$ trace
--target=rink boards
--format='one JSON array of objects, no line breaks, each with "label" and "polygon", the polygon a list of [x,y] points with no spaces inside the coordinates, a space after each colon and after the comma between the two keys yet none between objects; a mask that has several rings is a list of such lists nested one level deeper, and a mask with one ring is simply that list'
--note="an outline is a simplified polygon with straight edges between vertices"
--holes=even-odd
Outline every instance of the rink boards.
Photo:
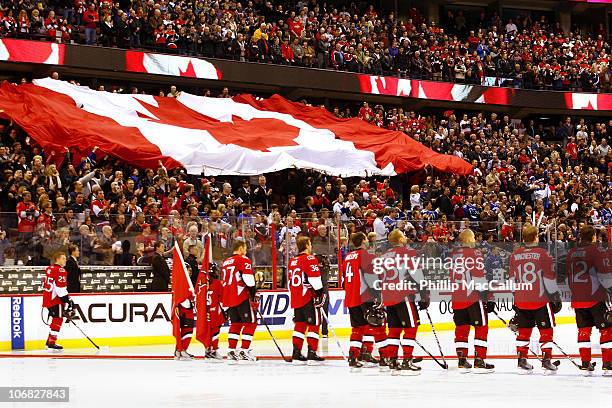
[{"label": "rink boards", "polygon": [[[125,346],[175,343],[171,334],[172,328],[170,321],[171,301],[171,293],[132,293],[126,294],[109,293],[105,294],[73,294],[76,305],[76,314],[75,321],[91,338],[98,339],[100,344],[111,346]],[[0,351],[15,349],[35,350],[43,348],[49,330],[45,322],[48,314],[42,308],[42,296],[38,295],[0,296]],[[289,292],[282,291],[261,291],[260,312],[277,338],[287,338],[291,336],[293,311],[290,307]],[[343,303],[344,291],[333,290],[329,292],[330,299],[329,314],[330,322],[338,335],[347,335],[351,329],[348,312]],[[437,330],[448,330],[454,328],[449,299],[431,303],[428,310]],[[89,343],[73,325],[65,323],[60,332],[61,344],[68,347],[90,347]],[[496,301],[501,316],[508,320],[513,314],[510,297]],[[563,309],[556,317],[558,324],[575,322],[573,311],[566,302]],[[432,330],[425,312],[421,312],[421,331]],[[259,325],[254,339],[270,338],[264,326]],[[491,314],[490,327],[501,327],[502,323]],[[228,331],[225,326],[222,333]]]}]

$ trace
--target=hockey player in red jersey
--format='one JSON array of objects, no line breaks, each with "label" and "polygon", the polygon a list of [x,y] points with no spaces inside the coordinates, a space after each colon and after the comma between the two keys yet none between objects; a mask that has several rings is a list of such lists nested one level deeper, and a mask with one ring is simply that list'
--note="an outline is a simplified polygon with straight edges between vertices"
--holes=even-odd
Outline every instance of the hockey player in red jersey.
[{"label": "hockey player in red jersey", "polygon": [[[246,256],[247,250],[246,242],[242,240],[236,240],[233,246],[233,255],[224,260],[222,266],[223,282],[222,305],[227,311],[230,322],[228,337],[229,349],[227,357],[229,362],[243,361],[252,362],[257,360],[250,347],[257,324],[256,312],[259,305],[256,285],[251,262]],[[237,353],[236,348],[241,335],[242,339],[241,350]]]},{"label": "hockey player in red jersey", "polygon": [[[390,247],[383,256],[384,260],[391,259],[401,260],[401,264],[396,264],[391,268],[386,270],[383,281],[382,297],[387,313],[387,320],[389,329],[387,342],[388,346],[389,366],[393,374],[410,375],[419,375],[421,368],[413,363],[413,352],[417,333],[420,322],[416,299],[417,293],[419,297],[418,305],[420,309],[426,309],[429,305],[429,294],[425,292],[418,293],[418,284],[423,278],[421,268],[415,268],[413,261],[417,258],[417,252],[413,249],[405,247],[407,240],[403,232],[395,229],[388,236]],[[400,343],[402,347],[403,362],[399,363],[398,359]]]},{"label": "hockey player in red jersey", "polygon": [[[315,365],[325,360],[317,354],[319,338],[319,329],[321,322],[321,308],[325,302],[325,298],[318,261],[312,253],[312,245],[309,237],[298,237],[296,243],[299,254],[289,260],[288,274],[291,302],[291,306],[294,310],[294,320],[293,345],[292,362],[297,363],[306,363],[310,365]],[[306,336],[308,348],[307,357],[303,356],[301,350]]]},{"label": "hockey player in red jersey", "polygon": [[612,272],[606,252],[596,246],[596,232],[594,226],[586,225],[580,229],[580,245],[568,251],[566,261],[567,281],[572,297],[572,307],[575,311],[578,330],[578,344],[582,363],[580,367],[588,376],[595,370],[595,363],[591,362],[591,346],[590,339],[593,326],[600,330],[600,341],[604,375],[612,375],[612,322],[606,319],[606,313],[611,313],[608,294],[605,285],[612,286]]},{"label": "hockey player in red jersey", "polygon": [[[384,314],[380,298],[380,291],[374,290],[374,282],[377,278],[372,269],[372,261],[374,256],[367,251],[367,237],[362,231],[351,235],[351,243],[355,249],[347,254],[342,265],[342,286],[345,291],[344,303],[349,312],[351,327],[349,358],[349,367],[354,370],[361,368],[364,364],[379,364],[382,370],[388,369],[388,362],[386,356],[386,331],[383,319],[382,325],[374,326],[368,323],[369,314],[374,313]],[[362,353],[362,344],[365,333],[372,333],[379,348],[380,360],[376,361],[369,352]],[[378,300],[375,306],[374,299]]]},{"label": "hockey player in red jersey", "polygon": [[47,349],[53,351],[59,351],[64,348],[56,343],[64,318],[70,319],[73,313],[74,308],[74,304],[67,291],[67,273],[65,267],[67,258],[65,252],[59,252],[53,255],[53,264],[47,267],[45,271],[45,277],[43,287],[43,308],[47,308],[49,316],[52,317],[49,334],[46,343]]},{"label": "hockey player in red jersey", "polygon": [[451,255],[452,259],[451,281],[453,285],[452,299],[453,319],[456,326],[455,331],[455,341],[459,368],[463,373],[471,371],[472,365],[467,361],[468,349],[468,340],[471,326],[475,327],[474,344],[475,354],[474,371],[478,373],[490,373],[494,371],[494,366],[486,362],[488,330],[488,313],[494,310],[494,302],[490,301],[486,290],[477,290],[486,286],[486,277],[484,267],[484,257],[475,247],[475,236],[473,230],[467,229],[461,232],[458,237],[461,247],[454,250]]},{"label": "hockey player in red jersey", "polygon": [[527,362],[528,348],[533,328],[537,326],[540,333],[540,347],[543,353],[542,366],[546,374],[554,374],[558,369],[551,361],[552,352],[553,330],[555,323],[554,315],[560,311],[562,306],[559,289],[557,285],[552,258],[545,249],[538,247],[538,228],[529,223],[523,227],[522,233],[525,246],[514,250],[510,257],[509,266],[509,281],[515,287],[514,294],[514,309],[516,313],[515,320],[518,327],[518,334],[516,339],[517,347],[519,373],[527,373],[533,371],[533,366]]},{"label": "hockey player in red jersey", "polygon": [[219,353],[219,336],[221,328],[225,321],[225,316],[221,304],[223,290],[223,286],[218,274],[218,266],[214,263],[211,262],[208,275],[207,304],[207,319],[209,319],[210,335],[211,339],[210,346],[206,352],[204,357],[216,360],[223,360],[223,356]]}]

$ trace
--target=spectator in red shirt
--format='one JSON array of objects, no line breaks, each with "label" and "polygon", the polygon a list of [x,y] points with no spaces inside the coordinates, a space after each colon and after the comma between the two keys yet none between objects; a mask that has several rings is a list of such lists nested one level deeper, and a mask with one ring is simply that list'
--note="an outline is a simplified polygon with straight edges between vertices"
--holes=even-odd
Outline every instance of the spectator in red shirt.
[{"label": "spectator in red shirt", "polygon": [[94,3],[90,4],[88,9],[83,15],[83,21],[85,24],[85,36],[87,45],[95,45],[97,40],[96,37],[96,31],[98,27],[99,19],[98,11],[95,8]]}]

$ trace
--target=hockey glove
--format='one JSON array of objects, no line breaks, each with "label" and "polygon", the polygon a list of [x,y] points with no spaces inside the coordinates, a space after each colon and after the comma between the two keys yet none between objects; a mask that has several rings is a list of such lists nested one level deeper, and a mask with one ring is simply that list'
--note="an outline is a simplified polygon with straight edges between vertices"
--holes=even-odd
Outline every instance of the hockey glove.
[{"label": "hockey glove", "polygon": [[418,303],[419,310],[423,310],[427,309],[430,305],[430,295],[429,291],[423,291],[419,293],[420,299]]},{"label": "hockey glove", "polygon": [[259,311],[259,306],[261,295],[259,294],[255,294],[250,301],[250,305],[252,310],[256,312],[258,309]]},{"label": "hockey glove", "polygon": [[517,314],[510,319],[508,326],[512,332],[517,333],[519,329],[518,319]]},{"label": "hockey glove", "polygon": [[317,308],[322,308],[326,302],[327,296],[322,290],[315,292],[314,305]]},{"label": "hockey glove", "polygon": [[550,305],[553,312],[555,314],[559,313],[561,311],[562,307],[561,297],[559,292],[556,292],[550,295]]},{"label": "hockey glove", "polygon": [[485,309],[487,313],[492,313],[495,309],[496,303],[493,301],[487,301],[485,307]]}]

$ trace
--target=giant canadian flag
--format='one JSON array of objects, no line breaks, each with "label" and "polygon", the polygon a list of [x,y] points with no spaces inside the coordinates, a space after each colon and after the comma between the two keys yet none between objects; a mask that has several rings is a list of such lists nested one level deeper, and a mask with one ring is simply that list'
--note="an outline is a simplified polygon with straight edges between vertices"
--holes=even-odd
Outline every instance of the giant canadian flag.
[{"label": "giant canadian flag", "polygon": [[5,111],[1,114],[13,120],[47,151],[61,152],[65,146],[83,153],[96,146],[103,152],[140,167],[157,167],[159,159],[169,168],[182,166],[191,174],[217,175],[221,174],[252,175],[292,168],[306,168],[343,176],[370,175],[391,175],[431,166],[441,171],[467,175],[473,168],[460,158],[435,152],[402,133],[385,130],[356,119],[338,119],[323,108],[306,106],[277,96],[266,99],[257,99],[249,95],[240,95],[230,99],[210,98],[183,93],[176,98],[101,92],[66,82],[45,78],[23,85],[4,83],[0,89],[0,109]]}]

